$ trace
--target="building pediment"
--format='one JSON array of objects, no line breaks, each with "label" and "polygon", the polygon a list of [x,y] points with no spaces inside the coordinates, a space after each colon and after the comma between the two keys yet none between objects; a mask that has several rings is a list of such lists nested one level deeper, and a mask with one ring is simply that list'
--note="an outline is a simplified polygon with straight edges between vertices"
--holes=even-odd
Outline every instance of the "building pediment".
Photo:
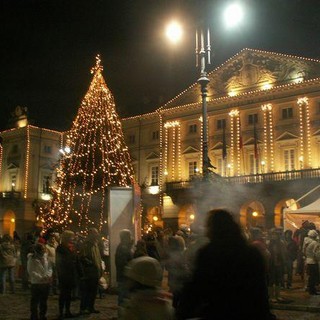
[{"label": "building pediment", "polygon": [[158,160],[159,158],[159,154],[155,153],[156,152],[152,152],[148,154],[146,158],[146,160]]},{"label": "building pediment", "polygon": [[[209,100],[222,97],[232,96],[256,90],[267,90],[281,85],[298,83],[306,80],[315,79],[320,77],[320,60],[311,59],[265,51],[250,49],[244,49],[208,74],[210,81],[207,87]],[[195,83],[179,94],[162,107],[162,109],[169,109],[174,107],[200,103],[201,99],[200,94],[200,89],[198,83]]]},{"label": "building pediment", "polygon": [[[252,145],[255,143],[255,139],[252,137],[250,138],[245,141],[244,141],[243,145],[245,146]],[[262,142],[262,140],[261,142],[258,138],[257,140],[257,144],[263,143]]]},{"label": "building pediment", "polygon": [[289,132],[285,132],[279,136],[276,140],[277,141],[289,140],[292,139],[290,140],[294,139],[298,139],[299,137]]},{"label": "building pediment", "polygon": [[15,163],[12,162],[8,164],[7,168],[8,170],[13,169],[17,169],[20,167]]},{"label": "building pediment", "polygon": [[196,153],[200,152],[200,150],[194,147],[190,146],[189,146],[181,153],[185,155],[188,154]]}]

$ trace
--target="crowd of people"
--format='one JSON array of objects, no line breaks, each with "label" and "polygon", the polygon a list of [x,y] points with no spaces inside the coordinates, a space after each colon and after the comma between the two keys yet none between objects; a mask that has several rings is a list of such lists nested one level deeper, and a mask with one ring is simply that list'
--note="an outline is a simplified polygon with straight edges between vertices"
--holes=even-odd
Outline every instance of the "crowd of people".
[{"label": "crowd of people", "polygon": [[[229,319],[266,320],[275,319],[269,308],[269,302],[286,302],[281,296],[281,289],[292,287],[293,275],[298,274],[305,283],[305,287],[310,295],[316,295],[319,283],[320,245],[318,231],[313,223],[305,221],[299,229],[294,232],[280,228],[268,230],[258,227],[243,229],[235,222],[231,213],[221,209],[209,211],[205,229],[200,227],[182,228],[175,232],[169,228],[164,230],[160,228],[145,234],[135,244],[130,230],[121,230],[115,256],[118,303],[118,318],[126,320],[191,319]],[[13,239],[8,235],[2,236],[0,246],[0,293],[6,293],[8,287],[10,293],[15,294],[15,275],[20,276],[23,290],[31,290],[30,306],[31,320],[42,320],[46,319],[48,297],[50,293],[59,295],[58,303],[59,319],[74,318],[70,308],[73,295],[80,298],[79,316],[100,312],[95,308],[95,300],[99,291],[99,284],[105,288],[105,276],[110,270],[109,244],[107,235],[102,236],[96,229],[91,228],[85,237],[68,230],[59,234],[50,229],[43,233],[25,234],[22,240],[15,232]],[[163,289],[163,276],[166,272],[168,290]]]}]

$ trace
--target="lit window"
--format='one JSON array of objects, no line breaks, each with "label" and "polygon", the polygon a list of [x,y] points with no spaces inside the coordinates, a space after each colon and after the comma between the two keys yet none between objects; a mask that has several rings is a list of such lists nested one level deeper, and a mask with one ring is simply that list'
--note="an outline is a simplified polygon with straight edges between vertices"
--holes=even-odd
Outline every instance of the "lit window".
[{"label": "lit window", "polygon": [[42,182],[42,192],[46,194],[49,194],[50,192],[50,177],[48,176],[44,176]]},{"label": "lit window", "polygon": [[189,174],[189,178],[191,178],[198,173],[198,170],[197,161],[192,161],[188,163]]},{"label": "lit window", "polygon": [[151,167],[151,186],[159,185],[159,168],[158,166],[155,166]]},{"label": "lit window", "polygon": [[295,150],[293,149],[288,149],[284,150],[284,159],[285,171],[288,171],[295,170]]}]

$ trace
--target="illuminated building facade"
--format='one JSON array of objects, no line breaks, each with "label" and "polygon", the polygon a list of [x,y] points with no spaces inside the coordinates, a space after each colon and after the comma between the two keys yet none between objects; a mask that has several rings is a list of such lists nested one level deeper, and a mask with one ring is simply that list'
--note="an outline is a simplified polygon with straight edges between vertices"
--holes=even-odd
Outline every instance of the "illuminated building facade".
[{"label": "illuminated building facade", "polygon": [[[142,188],[143,207],[150,224],[175,227],[190,224],[205,210],[219,206],[228,206],[243,225],[279,226],[282,222],[282,211],[290,200],[296,200],[320,184],[320,60],[311,59],[250,49],[244,49],[208,74],[208,119],[209,157],[216,174],[215,181],[204,189],[197,182],[202,173],[202,121],[200,88],[197,82],[153,112],[123,119],[122,126],[131,157],[136,179]],[[33,203],[47,197],[44,192],[47,178],[59,160],[59,150],[62,146],[62,133],[29,125],[1,132],[2,144],[0,148],[0,232],[23,229],[20,224],[31,225],[35,218]],[[318,197],[319,188],[295,205],[300,206],[311,202],[313,197]]]},{"label": "illuminated building facade", "polygon": [[[245,225],[261,225],[267,227],[281,225],[282,211],[289,199],[297,199],[315,186],[319,185],[320,143],[320,60],[311,59],[250,49],[244,49],[209,74],[208,95],[208,115],[207,122],[209,130],[209,157],[214,169],[223,179],[209,186],[204,196],[190,181],[196,181],[202,172],[202,127],[200,86],[195,83],[164,105],[152,113],[124,119],[123,124],[137,179],[144,187],[144,201],[150,223],[155,216],[156,224],[163,222],[171,226],[190,223],[199,210],[199,202],[205,202],[208,209],[221,205],[230,207],[237,215],[240,222]],[[223,180],[230,192],[222,195],[220,184]]]},{"label": "illuminated building facade", "polygon": [[27,118],[24,118],[23,124],[17,120],[11,124],[16,127],[0,133],[1,138],[0,153],[0,234],[4,234],[8,233],[12,235],[15,229],[19,233],[32,230],[36,222],[35,212],[34,208],[38,201],[46,201],[50,199],[50,189],[54,179],[53,175],[54,169],[59,160],[59,150],[62,144],[63,134],[57,131],[37,127],[29,124]]}]

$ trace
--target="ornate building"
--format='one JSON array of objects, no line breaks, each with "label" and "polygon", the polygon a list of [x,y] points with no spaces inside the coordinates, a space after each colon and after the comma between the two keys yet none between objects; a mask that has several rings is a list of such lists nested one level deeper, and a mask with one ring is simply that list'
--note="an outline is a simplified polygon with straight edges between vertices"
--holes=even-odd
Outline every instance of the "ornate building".
[{"label": "ornate building", "polygon": [[[202,133],[201,100],[199,84],[195,83],[154,112],[123,119],[123,128],[133,163],[136,179],[143,188],[142,196],[144,208],[150,223],[175,227],[182,224],[188,225],[211,207],[226,206],[233,210],[240,222],[245,225],[261,225],[267,227],[282,224],[282,211],[290,200],[296,200],[320,184],[320,60],[311,59],[250,49],[244,49],[209,74],[208,99],[209,156],[216,175],[206,184],[199,183],[202,172]],[[32,204],[44,197],[47,180],[59,158],[59,149],[62,145],[62,133],[28,125],[24,127],[2,132],[0,176],[0,232],[13,230],[12,219],[19,231],[19,221],[31,223],[35,216]],[[309,202],[320,193],[318,189],[294,205],[299,206]]]},{"label": "ornate building", "polygon": [[[282,211],[289,199],[297,199],[315,186],[319,185],[320,143],[320,61],[316,60],[250,49],[244,49],[209,74],[208,99],[209,156],[212,164],[223,178],[209,185],[204,194],[199,184],[189,182],[202,173],[202,135],[201,100],[199,84],[195,83],[153,113],[146,114],[124,119],[123,122],[138,181],[145,186],[144,193],[145,206],[148,210],[149,220],[163,221],[169,225],[189,224],[196,214],[213,206],[225,205],[233,209],[243,224],[259,224],[268,227],[281,224]],[[200,203],[205,203],[206,207],[202,209]]]},{"label": "ornate building", "polygon": [[21,232],[32,229],[36,223],[35,218],[35,206],[38,201],[46,201],[50,199],[50,187],[54,179],[53,175],[54,169],[58,162],[59,158],[59,150],[62,145],[63,133],[30,125],[28,122],[27,116],[22,114],[24,109],[17,107],[14,112],[12,121],[10,121],[14,128],[1,132],[0,157],[0,234],[10,233],[12,235],[14,230]]}]

